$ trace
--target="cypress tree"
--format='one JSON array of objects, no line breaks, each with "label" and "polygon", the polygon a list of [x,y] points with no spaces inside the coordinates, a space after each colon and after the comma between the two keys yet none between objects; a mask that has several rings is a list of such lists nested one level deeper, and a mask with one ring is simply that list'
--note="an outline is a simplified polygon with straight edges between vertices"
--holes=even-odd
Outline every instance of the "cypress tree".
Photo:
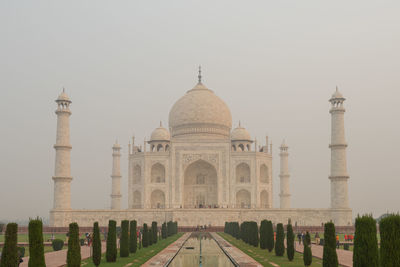
[{"label": "cypress tree", "polygon": [[162,239],[166,239],[167,237],[167,227],[165,221],[162,225]]},{"label": "cypress tree", "polygon": [[34,220],[30,220],[28,228],[29,232],[29,254],[30,254],[28,266],[31,267],[46,267],[44,254],[43,235],[43,226],[42,221],[38,218]]},{"label": "cypress tree", "polygon": [[143,248],[149,247],[147,246],[149,245],[148,238],[148,228],[146,223],[144,223],[143,226],[142,233],[143,231],[142,236],[142,244]]},{"label": "cypress tree", "polygon": [[167,235],[168,237],[173,235],[173,224],[172,226],[173,222],[171,221],[170,220],[167,224]]},{"label": "cypress tree", "polygon": [[158,231],[157,222],[153,221],[152,224],[152,236],[153,242],[151,243],[156,244],[157,242],[157,233]]},{"label": "cypress tree", "polygon": [[379,256],[377,240],[377,235],[376,222],[371,215],[365,215],[361,217],[357,216],[355,223],[355,236],[354,240],[353,261],[353,266],[356,267],[370,266],[371,267],[379,267]]},{"label": "cypress tree", "polygon": [[312,257],[311,244],[311,240],[309,232],[307,232],[304,243],[303,260],[305,266],[310,266],[312,263]]},{"label": "cypress tree", "polygon": [[252,240],[252,245],[256,247],[260,246],[259,245],[259,235],[257,222],[253,221],[251,223]]},{"label": "cypress tree", "polygon": [[284,242],[284,230],[283,225],[282,223],[278,223],[277,226],[276,242],[275,247],[275,252],[276,256],[283,256],[285,251]]},{"label": "cypress tree", "polygon": [[323,258],[323,267],[338,267],[338,260],[336,250],[336,242],[335,227],[333,223],[329,222],[325,224],[324,229],[324,237]]},{"label": "cypress tree", "polygon": [[127,220],[123,220],[121,223],[121,230],[120,249],[120,257],[128,257],[129,255],[129,221]]},{"label": "cypress tree", "polygon": [[294,259],[295,250],[294,247],[294,239],[295,237],[293,231],[292,225],[289,223],[287,226],[287,256],[290,262],[291,261]]},{"label": "cypress tree", "polygon": [[137,224],[136,220],[130,222],[130,238],[129,247],[130,253],[136,253],[137,247]]},{"label": "cypress tree", "polygon": [[266,243],[266,247],[270,253],[274,248],[275,242],[274,237],[274,233],[273,226],[271,221],[267,221],[266,234],[266,239],[267,237]]},{"label": "cypress tree", "polygon": [[260,226],[260,248],[262,249],[266,249],[267,247],[267,220],[262,220]]},{"label": "cypress tree", "polygon": [[1,262],[0,266],[13,267],[17,267],[19,264],[19,259],[17,245],[17,239],[18,225],[15,223],[8,223],[6,227],[5,237],[5,241],[1,257]]},{"label": "cypress tree", "polygon": [[117,253],[116,234],[116,221],[112,220],[109,220],[108,229],[107,239],[106,248],[106,262],[115,262],[117,258]]},{"label": "cypress tree", "polygon": [[148,246],[151,246],[153,243],[152,228],[150,227],[148,227],[147,234],[148,242]]},{"label": "cypress tree", "polygon": [[95,222],[93,228],[93,252],[92,259],[93,263],[95,266],[99,266],[101,262],[101,245],[100,232],[98,222]]},{"label": "cypress tree", "polygon": [[72,223],[70,224],[69,225],[69,237],[68,241],[67,262],[67,266],[70,267],[80,267],[81,265],[81,250],[79,238],[79,227],[77,223]]},{"label": "cypress tree", "polygon": [[381,220],[379,225],[380,229],[381,242],[380,251],[380,256],[381,266],[388,267],[400,266],[400,215],[396,214],[396,215],[393,214],[386,217]]}]

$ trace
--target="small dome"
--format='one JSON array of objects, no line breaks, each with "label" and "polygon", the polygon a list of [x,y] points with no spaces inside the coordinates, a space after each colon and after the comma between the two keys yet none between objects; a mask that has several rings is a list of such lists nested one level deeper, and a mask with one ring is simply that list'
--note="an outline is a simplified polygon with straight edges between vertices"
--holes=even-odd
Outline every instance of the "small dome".
[{"label": "small dome", "polygon": [[162,125],[160,122],[160,127],[156,128],[152,133],[151,136],[150,141],[169,141],[170,139],[170,135],[168,130],[162,126]]},{"label": "small dome", "polygon": [[65,89],[63,89],[62,93],[59,95],[56,101],[64,101],[71,102],[68,96],[65,92]]},{"label": "small dome", "polygon": [[234,141],[252,141],[251,138],[251,137],[248,131],[240,125],[240,123],[239,122],[239,126],[232,131],[231,136],[231,140]]},{"label": "small dome", "polygon": [[343,95],[339,92],[337,87],[336,86],[336,90],[332,96],[332,99],[344,99]]}]

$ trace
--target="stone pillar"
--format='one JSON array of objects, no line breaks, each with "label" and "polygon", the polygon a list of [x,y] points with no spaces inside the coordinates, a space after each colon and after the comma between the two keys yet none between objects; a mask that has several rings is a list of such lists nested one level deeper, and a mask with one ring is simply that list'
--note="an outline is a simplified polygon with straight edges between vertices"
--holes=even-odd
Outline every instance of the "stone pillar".
[{"label": "stone pillar", "polygon": [[55,160],[55,172],[52,178],[54,181],[54,199],[53,210],[71,210],[71,200],[70,185],[72,181],[70,163],[70,154],[72,147],[70,144],[69,118],[71,114],[69,107],[72,102],[70,100],[64,89],[63,91],[56,100],[58,107],[55,112],[57,115],[57,126],[56,143],[54,147],[56,151]]},{"label": "stone pillar", "polygon": [[280,208],[283,209],[289,209],[290,207],[290,189],[289,180],[290,176],[288,168],[288,146],[287,146],[284,141],[280,147],[280,176],[279,174],[280,180]]},{"label": "stone pillar", "polygon": [[347,171],[346,156],[346,149],[347,145],[345,140],[344,119],[345,107],[344,109],[343,103],[345,100],[336,87],[336,91],[330,100],[332,106],[330,110],[331,118],[331,143],[329,146],[331,150],[331,173],[329,177],[331,184],[331,208],[338,209],[349,208],[348,197],[348,186],[347,181],[349,178]]},{"label": "stone pillar", "polygon": [[120,159],[121,155],[120,151],[121,149],[120,145],[116,142],[112,148],[113,150],[113,155],[112,153],[113,158],[112,175],[111,174],[112,182],[111,204],[111,209],[116,210],[120,210],[121,208],[121,198],[122,196],[120,192],[121,177],[120,166]]}]

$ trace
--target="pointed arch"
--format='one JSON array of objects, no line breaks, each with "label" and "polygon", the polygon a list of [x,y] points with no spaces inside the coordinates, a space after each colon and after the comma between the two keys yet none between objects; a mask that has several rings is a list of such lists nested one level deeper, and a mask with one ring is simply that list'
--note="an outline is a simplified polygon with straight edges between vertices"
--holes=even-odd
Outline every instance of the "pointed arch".
[{"label": "pointed arch", "polygon": [[151,183],[165,183],[165,168],[162,164],[158,163],[157,163],[153,165],[151,169]]},{"label": "pointed arch", "polygon": [[134,166],[133,173],[133,184],[137,184],[141,183],[141,169],[140,165],[135,164],[137,165]]},{"label": "pointed arch", "polygon": [[134,190],[133,197],[133,203],[132,208],[136,209],[141,208],[142,208],[142,195],[140,191],[136,190],[135,192]]},{"label": "pointed arch", "polygon": [[236,182],[239,183],[249,183],[251,182],[251,178],[250,168],[248,164],[246,163],[241,163],[236,166]]},{"label": "pointed arch", "polygon": [[251,194],[248,190],[242,189],[236,193],[236,207],[239,208],[251,208]]},{"label": "pointed arch", "polygon": [[151,194],[151,208],[156,209],[161,209],[165,208],[165,195],[163,191],[156,189],[158,190],[154,190]]},{"label": "pointed arch", "polygon": [[263,208],[269,208],[269,195],[267,191],[265,190],[263,190],[260,194],[260,207]]},{"label": "pointed arch", "polygon": [[269,171],[268,167],[264,164],[262,164],[260,168],[260,182],[263,183],[269,183]]}]

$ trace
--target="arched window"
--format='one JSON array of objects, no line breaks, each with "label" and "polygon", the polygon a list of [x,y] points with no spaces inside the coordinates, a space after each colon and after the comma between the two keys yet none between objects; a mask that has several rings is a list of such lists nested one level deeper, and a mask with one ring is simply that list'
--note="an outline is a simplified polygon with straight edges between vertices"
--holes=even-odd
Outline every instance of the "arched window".
[{"label": "arched window", "polygon": [[157,163],[153,165],[151,169],[151,183],[165,183],[165,168],[162,164],[158,163]]},{"label": "arched window", "polygon": [[160,208],[165,208],[165,195],[163,191],[159,190],[156,190],[151,193],[151,208],[162,209]]},{"label": "arched window", "polygon": [[158,144],[157,149],[157,151],[163,151],[163,145],[162,144]]},{"label": "arched window", "polygon": [[139,191],[135,191],[133,194],[133,203],[132,208],[136,209],[141,208],[142,208],[141,201],[142,201],[141,198],[141,192]]},{"label": "arched window", "polygon": [[260,182],[263,183],[268,183],[269,181],[269,172],[268,167],[264,164],[262,164],[260,168]]},{"label": "arched window", "polygon": [[244,189],[240,190],[236,193],[236,207],[239,208],[251,208],[251,196],[250,192]]},{"label": "arched window", "polygon": [[239,183],[250,183],[250,168],[248,164],[244,163],[240,163],[236,168],[236,182]]},{"label": "arched window", "polygon": [[133,174],[133,184],[139,184],[141,181],[141,167],[139,165],[135,165],[134,167]]},{"label": "arched window", "polygon": [[269,208],[269,196],[267,191],[265,190],[263,190],[260,195],[260,204],[261,208]]}]

